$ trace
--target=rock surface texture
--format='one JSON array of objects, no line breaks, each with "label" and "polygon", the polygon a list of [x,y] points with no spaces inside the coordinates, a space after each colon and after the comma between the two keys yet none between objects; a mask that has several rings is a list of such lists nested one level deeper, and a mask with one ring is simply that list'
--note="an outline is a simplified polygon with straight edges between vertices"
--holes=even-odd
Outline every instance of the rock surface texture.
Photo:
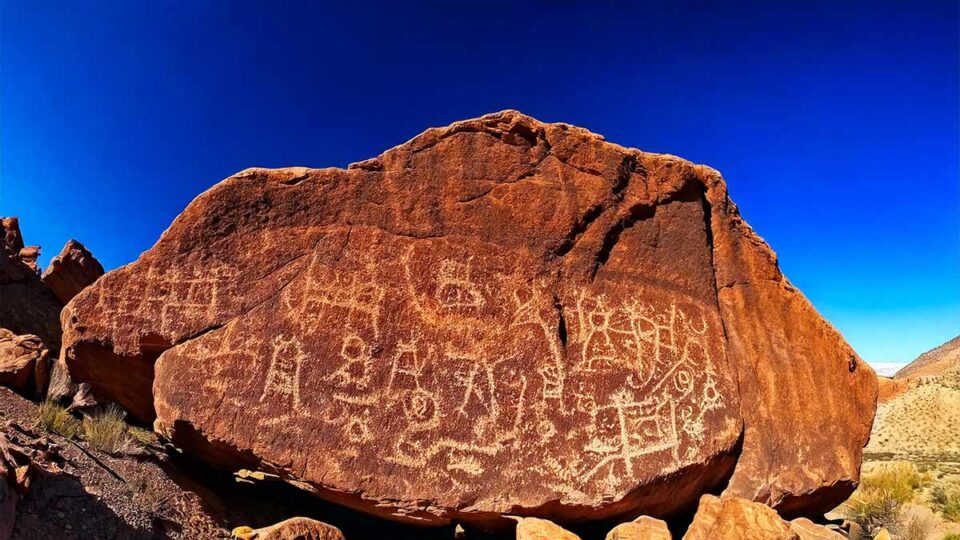
[{"label": "rock surface texture", "polygon": [[705,494],[701,499],[694,519],[683,538],[685,540],[799,540],[800,536],[771,508],[763,504],[751,502],[738,497],[727,497],[721,498]]},{"label": "rock surface texture", "polygon": [[31,335],[18,336],[8,330],[0,328],[0,385],[21,391],[43,395],[49,379],[49,352],[39,337]]},{"label": "rock surface texture", "polygon": [[79,242],[71,239],[64,247],[58,256],[52,259],[46,270],[42,273],[42,281],[55,295],[63,304],[67,303],[77,294],[104,274],[104,269],[98,260]]},{"label": "rock surface texture", "polygon": [[646,516],[642,516],[631,522],[618,525],[606,535],[605,540],[672,540],[672,536],[666,522]]},{"label": "rock surface texture", "polygon": [[0,328],[5,328],[18,335],[32,334],[38,336],[51,350],[58,351],[60,346],[60,313],[62,305],[48,288],[43,285],[37,271],[36,258],[40,249],[35,247],[25,248],[19,226],[18,218],[0,218],[0,239],[4,242],[0,246]]},{"label": "rock surface texture", "polygon": [[535,518],[523,518],[518,521],[516,532],[516,540],[580,540],[579,536],[547,520]]},{"label": "rock surface texture", "polygon": [[233,536],[241,540],[344,540],[344,536],[338,528],[309,518],[298,517],[289,519],[271,526],[258,529],[254,529],[247,527],[242,527],[233,531]]},{"label": "rock surface texture", "polygon": [[108,274],[74,298],[64,311],[64,359],[72,375],[144,419],[182,448],[219,465],[267,470],[333,501],[392,518],[434,524],[499,520],[503,514],[538,516],[565,522],[643,514],[661,516],[692,508],[701,494],[730,480],[727,492],[776,506],[789,514],[816,514],[837,504],[853,491],[878,392],[874,374],[779,271],[774,253],[742,220],[718,172],[677,158],[619,147],[588,131],[565,124],[544,124],[512,110],[428,131],[376,158],[341,169],[248,169],[201,194],[138,261]]}]

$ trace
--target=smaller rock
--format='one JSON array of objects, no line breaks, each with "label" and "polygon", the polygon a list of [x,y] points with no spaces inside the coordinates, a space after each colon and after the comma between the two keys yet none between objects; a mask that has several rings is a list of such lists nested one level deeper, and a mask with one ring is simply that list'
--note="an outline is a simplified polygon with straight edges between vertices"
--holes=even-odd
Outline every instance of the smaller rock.
[{"label": "smaller rock", "polygon": [[240,540],[344,540],[344,536],[338,528],[309,518],[295,517],[264,528],[256,529],[244,526],[236,528],[232,532],[233,537]]},{"label": "smaller rock", "polygon": [[104,274],[104,270],[101,264],[84,245],[75,240],[69,240],[58,256],[53,258],[42,276],[42,281],[55,295],[63,304],[67,304],[77,294]]},{"label": "smaller rock", "polygon": [[703,495],[693,521],[683,538],[685,540],[712,540],[716,539],[733,540],[799,540],[800,538],[780,516],[771,507],[736,497],[721,498],[711,495]]},{"label": "smaller rock", "polygon": [[35,274],[40,274],[40,269],[37,263],[37,259],[39,258],[41,251],[41,246],[26,246],[20,250],[18,255],[20,260]]},{"label": "smaller rock", "polygon": [[458,540],[466,538],[466,532],[462,525],[458,524],[457,524],[454,531],[454,538]]},{"label": "smaller rock", "polygon": [[891,536],[888,530],[884,528],[883,528],[874,536],[874,540],[891,540]]},{"label": "smaller rock", "polygon": [[672,540],[672,536],[666,522],[647,516],[640,516],[632,522],[620,524],[610,531],[606,536],[606,540]]},{"label": "smaller rock", "polygon": [[825,526],[819,525],[806,518],[798,518],[790,521],[790,528],[799,536],[801,540],[843,540],[845,537],[834,531],[832,531]]},{"label": "smaller rock", "polygon": [[38,395],[42,395],[45,391],[49,378],[48,350],[41,339],[34,335],[17,335],[6,329],[0,328],[0,385],[24,392],[34,392]]},{"label": "smaller rock", "polygon": [[516,540],[580,540],[580,537],[547,520],[536,518],[515,518],[519,522],[516,531]]}]

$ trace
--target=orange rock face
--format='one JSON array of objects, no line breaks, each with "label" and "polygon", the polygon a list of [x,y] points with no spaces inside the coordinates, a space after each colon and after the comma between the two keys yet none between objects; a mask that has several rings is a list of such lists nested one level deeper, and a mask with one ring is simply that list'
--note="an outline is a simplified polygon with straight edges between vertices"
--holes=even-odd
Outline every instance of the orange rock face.
[{"label": "orange rock face", "polygon": [[269,470],[335,501],[392,518],[439,524],[452,519],[485,523],[515,513],[568,521],[681,511],[733,474],[729,490],[803,514],[825,510],[852,491],[874,412],[876,377],[779,272],[773,253],[740,218],[718,173],[677,158],[622,148],[577,127],[538,122],[511,110],[429,131],[371,160],[343,169],[251,169],[231,177],[197,198],[139,261],[104,276],[64,309],[65,359],[72,375],[154,425],[181,447],[216,463]]},{"label": "orange rock face", "polygon": [[56,296],[63,304],[67,303],[78,293],[104,274],[104,269],[97,259],[79,242],[71,239],[64,247],[58,256],[52,259],[49,265],[42,275],[42,281]]},{"label": "orange rock face", "polygon": [[752,502],[736,497],[719,498],[711,495],[704,495],[701,499],[694,519],[683,538],[685,540],[801,540],[799,534],[772,509],[766,505]]}]

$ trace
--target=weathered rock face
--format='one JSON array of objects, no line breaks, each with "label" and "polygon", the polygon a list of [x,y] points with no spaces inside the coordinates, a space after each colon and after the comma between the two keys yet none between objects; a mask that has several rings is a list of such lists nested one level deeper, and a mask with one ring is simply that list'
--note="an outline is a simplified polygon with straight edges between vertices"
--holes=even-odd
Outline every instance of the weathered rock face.
[{"label": "weathered rock face", "polygon": [[39,337],[31,335],[18,336],[8,330],[0,328],[0,385],[21,391],[43,395],[49,380],[49,364],[48,360],[49,352]]},{"label": "weathered rock face", "polygon": [[629,523],[624,523],[617,526],[606,535],[605,540],[672,540],[672,535],[665,521],[652,518],[648,516],[642,516]]},{"label": "weathered rock face", "polygon": [[876,400],[876,377],[779,272],[772,252],[740,218],[718,173],[676,158],[621,148],[577,127],[543,123],[510,110],[427,132],[377,158],[342,169],[251,169],[229,178],[196,199],[139,261],[103,276],[64,309],[65,358],[72,375],[154,425],[180,446],[219,464],[269,470],[333,500],[398,519],[488,521],[508,512],[569,521],[680,511],[734,474],[729,490],[800,512],[823,511],[853,489]]},{"label": "weathered rock face", "polygon": [[10,218],[0,218],[0,236],[4,242],[0,249],[0,328],[5,328],[18,335],[32,334],[40,337],[47,346],[54,350],[60,350],[60,323],[59,318],[62,305],[51,292],[42,283],[37,273],[36,260],[40,248],[24,246],[17,218]]},{"label": "weathered rock face", "polygon": [[772,509],[764,504],[756,503],[737,497],[727,497],[721,498],[710,495],[703,495],[693,521],[684,536],[684,540],[712,540],[716,539],[733,540],[799,540],[800,536]]},{"label": "weathered rock face", "polygon": [[247,527],[241,527],[233,531],[233,536],[241,540],[344,540],[343,534],[336,527],[308,518],[298,517],[289,519],[271,526],[258,529],[254,529]]},{"label": "weathered rock face", "polygon": [[579,536],[547,520],[535,518],[523,518],[518,521],[516,532],[516,540],[580,540]]},{"label": "weathered rock face", "polygon": [[42,276],[42,281],[56,296],[63,304],[67,303],[77,294],[104,274],[104,269],[98,260],[79,242],[71,239],[64,247],[58,256],[52,259]]}]

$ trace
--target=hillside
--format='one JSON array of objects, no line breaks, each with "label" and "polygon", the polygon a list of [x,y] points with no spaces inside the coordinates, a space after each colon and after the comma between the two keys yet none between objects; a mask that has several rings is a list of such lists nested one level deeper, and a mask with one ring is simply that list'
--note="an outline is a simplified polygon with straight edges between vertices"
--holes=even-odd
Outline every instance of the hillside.
[{"label": "hillside", "polygon": [[893,377],[899,379],[913,379],[928,376],[937,376],[960,366],[960,335],[944,344],[918,356],[915,360],[897,372]]},{"label": "hillside", "polygon": [[890,383],[898,386],[896,393],[891,389],[889,398],[885,400],[881,389],[881,396],[870,441],[865,449],[867,455],[879,458],[893,456],[915,459],[942,461],[960,461],[960,336],[922,355],[900,371]]}]

